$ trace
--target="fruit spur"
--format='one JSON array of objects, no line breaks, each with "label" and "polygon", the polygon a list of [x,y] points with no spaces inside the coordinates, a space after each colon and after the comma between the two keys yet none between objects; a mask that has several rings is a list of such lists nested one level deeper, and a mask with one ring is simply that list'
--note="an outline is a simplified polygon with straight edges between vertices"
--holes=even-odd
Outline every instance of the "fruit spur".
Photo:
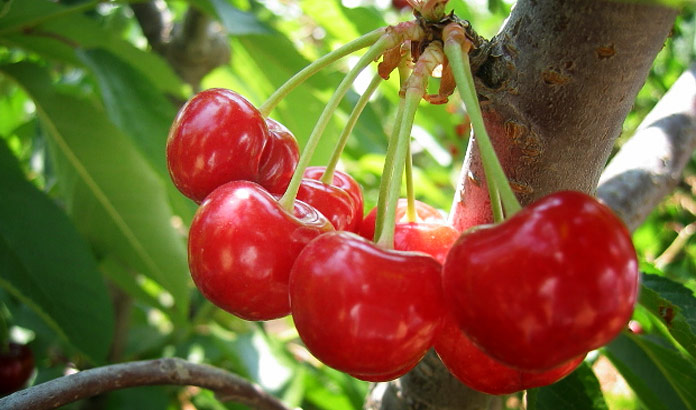
[{"label": "fruit spur", "polygon": [[[491,394],[504,394],[554,383],[578,367],[587,353],[610,342],[627,324],[636,303],[638,280],[636,256],[628,231],[612,212],[590,195],[571,191],[553,193],[522,209],[512,190],[485,129],[468,57],[483,42],[467,21],[445,11],[447,0],[411,1],[413,20],[374,30],[317,59],[288,80],[257,108],[237,92],[220,88],[201,91],[183,106],[171,127],[165,152],[172,181],[182,193],[200,205],[191,224],[188,241],[189,268],[194,282],[204,296],[220,308],[245,320],[262,321],[291,315],[301,340],[318,361],[359,379],[376,382],[395,379],[412,370],[433,346],[448,370],[466,386]],[[421,101],[443,104],[456,90],[467,109],[484,169],[494,223],[459,232],[450,225],[443,214],[415,199],[410,142],[414,119]],[[350,175],[336,168],[359,116],[376,90],[394,72],[400,77],[399,104],[388,141],[376,208],[365,216],[362,188]],[[269,115],[293,89],[330,64],[367,48],[334,90],[300,152],[293,133]],[[376,73],[352,109],[328,163],[320,167],[308,167],[331,117],[359,74],[377,60]],[[428,80],[437,67],[443,71],[437,94],[428,94]],[[405,174],[406,198],[399,198]]]}]

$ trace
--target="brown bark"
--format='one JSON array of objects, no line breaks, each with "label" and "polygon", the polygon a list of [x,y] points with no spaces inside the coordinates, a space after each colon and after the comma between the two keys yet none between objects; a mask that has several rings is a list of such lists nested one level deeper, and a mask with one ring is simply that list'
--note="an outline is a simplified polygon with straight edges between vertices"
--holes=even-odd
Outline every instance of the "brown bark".
[{"label": "brown bark", "polygon": [[[594,192],[615,140],[656,55],[668,35],[677,12],[672,9],[632,3],[592,0],[524,0],[517,4],[504,28],[482,52],[486,58],[477,58],[477,85],[491,138],[513,187],[523,205],[552,192],[567,189]],[[464,170],[453,208],[453,221],[459,229],[490,221],[485,180],[475,147],[468,161],[471,166]]]},{"label": "brown bark", "polygon": [[193,385],[213,390],[221,401],[232,401],[244,404],[259,410],[289,410],[281,402],[257,386],[238,376],[218,368],[206,365],[191,363],[179,358],[163,358],[154,360],[123,363],[86,370],[27,388],[0,399],[0,408],[7,410],[15,410],[32,409],[37,410],[57,408],[66,404],[114,390],[138,386],[161,385]]},{"label": "brown bark", "polygon": [[[567,189],[594,192],[615,140],[656,55],[663,45],[677,14],[677,10],[641,4],[592,0],[520,0],[500,33],[471,58],[488,131],[504,168],[523,206],[551,192]],[[430,355],[410,373],[395,382],[375,386],[366,404],[366,409],[486,409],[501,405],[500,400],[468,389],[450,376],[434,355]],[[491,220],[490,203],[479,156],[474,144],[467,154],[451,213],[455,226],[462,230]]]}]

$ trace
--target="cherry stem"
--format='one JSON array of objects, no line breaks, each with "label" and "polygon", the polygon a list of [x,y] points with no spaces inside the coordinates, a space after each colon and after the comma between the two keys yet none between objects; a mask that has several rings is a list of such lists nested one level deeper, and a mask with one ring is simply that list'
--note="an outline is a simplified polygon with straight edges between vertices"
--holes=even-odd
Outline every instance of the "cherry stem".
[{"label": "cherry stem", "polygon": [[289,211],[293,209],[295,199],[301,183],[304,172],[307,167],[320,140],[323,133],[340,101],[347,92],[361,71],[388,49],[394,46],[391,43],[396,40],[389,34],[385,34],[376,41],[360,59],[357,63],[345,76],[328,102],[321,114],[310,135],[301,155],[296,169],[286,191],[279,202],[283,208]]},{"label": "cherry stem", "polygon": [[[495,211],[496,198],[500,198],[507,218],[522,209],[510,185],[496,154],[485,127],[475,88],[473,76],[470,69],[468,53],[461,50],[463,45],[471,45],[462,27],[455,23],[451,23],[445,28],[444,33],[445,42],[444,49],[447,56],[461,97],[468,111],[475,134],[475,140],[479,148],[491,200],[492,209]],[[494,214],[495,219],[503,216]],[[495,221],[500,223],[501,219]]]},{"label": "cherry stem", "polygon": [[333,177],[336,167],[350,135],[352,132],[359,118],[374,92],[381,83],[383,79],[376,73],[365,91],[360,97],[353,109],[341,134],[338,142],[322,176],[321,181],[326,184],[331,184],[333,181]]},{"label": "cherry stem", "polygon": [[372,45],[385,33],[385,28],[380,28],[366,34],[356,39],[321,57],[305,67],[294,75],[272,94],[259,108],[260,113],[265,117],[269,115],[277,105],[281,101],[295,88],[300,85],[310,77],[330,64],[354,52]]},{"label": "cherry stem", "polygon": [[[374,241],[377,242],[383,229],[385,222],[385,215],[386,209],[385,205],[387,202],[390,188],[392,184],[392,172],[395,162],[394,160],[397,147],[397,142],[400,132],[405,109],[405,99],[400,96],[399,104],[392,131],[388,143],[380,186],[376,216]],[[392,242],[385,245],[389,248],[393,247]]]},{"label": "cherry stem", "polygon": [[410,140],[410,135],[418,105],[423,94],[417,90],[411,89],[407,89],[404,101],[404,107],[397,137],[395,140],[390,141],[390,145],[395,145],[393,163],[393,169],[388,170],[385,165],[384,175],[391,172],[390,185],[388,188],[384,208],[384,220],[379,234],[375,236],[375,242],[382,247],[389,249],[393,248],[393,242],[394,238],[396,209],[401,188],[401,178],[403,174]]},{"label": "cherry stem", "polygon": [[413,175],[413,160],[412,155],[411,148],[410,144],[408,144],[406,157],[405,170],[406,191],[407,203],[407,218],[408,222],[417,222],[417,216],[415,208],[415,197]]},{"label": "cherry stem", "polygon": [[395,219],[397,205],[401,188],[401,178],[403,174],[410,143],[412,126],[419,103],[426,89],[427,81],[435,66],[443,61],[442,49],[439,42],[431,42],[421,56],[416,64],[413,73],[409,76],[403,101],[403,109],[397,137],[390,140],[390,147],[395,144],[393,162],[393,167],[389,168],[386,160],[383,174],[383,178],[389,175],[389,185],[386,191],[386,200],[380,203],[378,209],[378,216],[380,207],[384,207],[383,222],[379,230],[376,228],[375,242],[379,245],[386,248],[393,248],[393,243],[396,220]]}]

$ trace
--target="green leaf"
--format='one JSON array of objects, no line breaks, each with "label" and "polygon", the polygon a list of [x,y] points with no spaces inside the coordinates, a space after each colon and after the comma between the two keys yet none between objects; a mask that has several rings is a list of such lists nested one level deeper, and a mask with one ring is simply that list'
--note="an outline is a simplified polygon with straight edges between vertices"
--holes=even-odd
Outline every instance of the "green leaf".
[{"label": "green leaf", "polygon": [[696,359],[696,298],[691,290],[676,282],[664,277],[652,274],[643,274],[639,303],[661,320],[675,339]]},{"label": "green leaf", "polygon": [[599,383],[593,371],[587,363],[584,363],[572,373],[557,383],[547,386],[528,390],[528,410],[555,410],[559,409],[570,410],[607,410],[607,405],[601,391]]},{"label": "green leaf", "polygon": [[[21,5],[15,4],[4,18],[0,20],[0,41],[36,52],[43,56],[74,64],[81,64],[74,51],[79,48],[103,48],[118,56],[136,69],[160,89],[176,95],[181,95],[181,82],[167,62],[156,54],[140,50],[121,38],[119,33],[110,31],[99,24],[99,22],[80,13],[86,7],[78,6],[67,7],[47,0],[22,0]],[[96,2],[92,2],[92,7],[96,6]]]},{"label": "green leaf", "polygon": [[253,34],[267,34],[273,32],[270,28],[258,19],[254,14],[243,11],[235,7],[226,0],[188,0],[200,9],[217,18],[225,28],[228,34],[235,36]]},{"label": "green leaf", "polygon": [[696,409],[696,368],[693,361],[689,360],[676,351],[662,346],[650,340],[646,337],[622,334],[605,348],[606,354],[628,383],[645,406],[650,409],[665,410]]},{"label": "green leaf", "polygon": [[105,359],[113,336],[113,311],[107,291],[90,249],[65,214],[44,194],[26,180],[15,157],[11,153],[4,141],[0,140],[0,241],[0,285],[33,309],[61,337],[96,363]]},{"label": "green leaf", "polygon": [[80,59],[96,76],[104,105],[111,121],[132,137],[133,141],[153,167],[164,178],[168,178],[164,152],[168,131],[176,114],[176,109],[163,94],[158,91],[147,77],[108,50],[103,49],[77,50],[77,55]]},{"label": "green leaf", "polygon": [[47,72],[38,66],[30,63],[18,63],[0,67],[2,71],[18,82],[34,100],[39,118],[49,137],[56,167],[61,175],[59,188],[64,191],[68,211],[77,226],[90,240],[98,252],[111,254],[124,264],[156,281],[173,296],[175,319],[184,322],[188,310],[190,284],[183,235],[175,230],[172,223],[172,213],[162,180],[152,169],[125,135],[109,121],[105,113],[87,101],[57,92],[51,83]]}]

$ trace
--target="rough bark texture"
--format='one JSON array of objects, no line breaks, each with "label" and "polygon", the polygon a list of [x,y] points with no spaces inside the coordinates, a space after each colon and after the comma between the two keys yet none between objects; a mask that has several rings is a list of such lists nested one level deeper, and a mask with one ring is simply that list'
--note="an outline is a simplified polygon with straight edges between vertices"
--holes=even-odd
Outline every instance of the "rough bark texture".
[{"label": "rough bark texture", "polygon": [[597,192],[597,196],[610,206],[622,219],[631,231],[635,230],[655,207],[663,197],[673,190],[680,180],[681,173],[696,147],[696,64],[680,77],[641,124],[636,133],[613,158],[602,174]]},{"label": "rough bark texture", "polygon": [[[523,205],[552,192],[567,189],[594,192],[615,140],[656,55],[661,48],[672,26],[676,10],[640,4],[593,0],[523,0],[517,4],[504,28],[482,52],[485,58],[476,58],[480,65],[476,68],[477,84],[489,132],[505,170]],[[453,222],[460,229],[489,221],[487,190],[477,151],[474,147],[468,160],[471,168],[465,169],[453,208]]]},{"label": "rough bark texture", "polygon": [[[500,33],[472,57],[480,99],[488,131],[505,170],[522,204],[527,204],[551,192],[566,189],[594,192],[615,140],[656,55],[663,45],[677,14],[676,10],[639,4],[593,0],[520,0]],[[470,390],[454,381],[432,353],[409,374],[396,381],[374,386],[365,409],[484,409],[501,407],[500,400]],[[462,230],[491,220],[490,206],[478,150],[470,146],[463,167],[451,214],[454,225]]]}]

